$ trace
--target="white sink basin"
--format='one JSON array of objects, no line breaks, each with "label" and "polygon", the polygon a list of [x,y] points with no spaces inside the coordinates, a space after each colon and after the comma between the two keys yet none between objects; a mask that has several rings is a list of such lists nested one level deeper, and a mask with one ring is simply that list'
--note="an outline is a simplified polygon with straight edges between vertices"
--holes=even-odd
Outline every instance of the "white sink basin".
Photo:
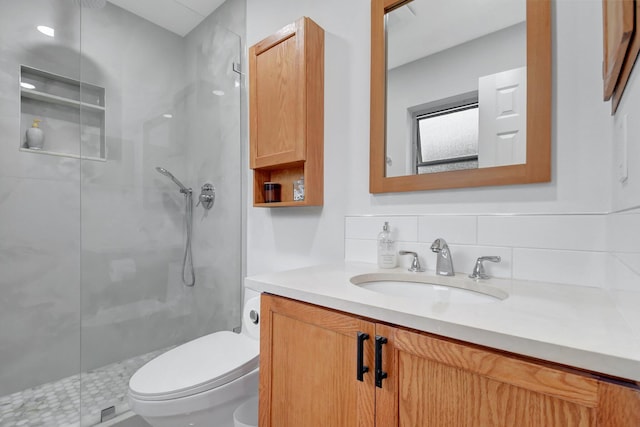
[{"label": "white sink basin", "polygon": [[498,302],[508,297],[507,293],[499,289],[472,281],[468,279],[460,280],[456,278],[437,278],[415,274],[387,273],[374,273],[355,276],[350,279],[351,283],[364,289],[383,294],[413,299],[428,300],[432,302],[446,302],[466,304],[491,303]]}]

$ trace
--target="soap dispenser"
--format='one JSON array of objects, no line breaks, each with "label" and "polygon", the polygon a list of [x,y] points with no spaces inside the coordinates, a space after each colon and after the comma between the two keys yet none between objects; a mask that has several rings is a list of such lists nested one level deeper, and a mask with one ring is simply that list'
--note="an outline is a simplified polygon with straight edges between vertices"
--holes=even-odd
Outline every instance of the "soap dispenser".
[{"label": "soap dispenser", "polygon": [[44,138],[44,134],[41,128],[39,127],[40,119],[33,119],[32,127],[27,130],[26,134],[26,138],[27,148],[35,150],[39,150],[43,148]]},{"label": "soap dispenser", "polygon": [[382,231],[378,235],[378,264],[380,268],[395,268],[397,265],[397,259],[396,242],[391,237],[389,223],[385,221]]}]

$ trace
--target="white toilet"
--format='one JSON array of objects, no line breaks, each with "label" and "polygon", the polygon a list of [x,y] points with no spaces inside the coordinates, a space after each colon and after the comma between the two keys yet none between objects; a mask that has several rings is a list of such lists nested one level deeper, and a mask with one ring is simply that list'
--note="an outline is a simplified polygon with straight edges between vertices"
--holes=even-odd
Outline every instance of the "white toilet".
[{"label": "white toilet", "polygon": [[258,393],[259,337],[259,327],[255,313],[259,313],[259,293],[245,287],[244,305],[241,334],[223,331],[204,336],[179,346],[157,357],[140,368],[130,379],[128,397],[131,410],[142,417],[153,427],[189,427],[193,426],[214,427],[234,427],[233,412],[246,401],[255,399]]}]

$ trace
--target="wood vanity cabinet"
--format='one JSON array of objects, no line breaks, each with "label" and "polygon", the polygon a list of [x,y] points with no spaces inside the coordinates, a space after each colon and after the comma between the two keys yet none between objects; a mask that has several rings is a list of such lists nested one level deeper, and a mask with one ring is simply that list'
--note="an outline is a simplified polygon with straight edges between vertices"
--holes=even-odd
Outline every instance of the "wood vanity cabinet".
[{"label": "wood vanity cabinet", "polygon": [[[363,374],[363,383],[356,380],[356,351],[358,331],[374,337],[374,324],[361,318],[282,298],[263,295],[261,302],[261,337],[266,336],[260,343],[259,426],[287,427],[303,427],[373,426],[374,409],[373,378],[371,374]],[[373,361],[373,346],[364,346],[363,358],[367,361]]]},{"label": "wood vanity cabinet", "polygon": [[[254,206],[271,207],[309,205],[323,205],[323,158],[324,114],[324,30],[309,18],[303,17],[254,45],[249,49],[250,166],[254,171]],[[265,203],[263,188],[264,182],[276,182],[281,184],[281,202]],[[305,199],[300,201],[293,201],[293,182],[304,177]]]},{"label": "wood vanity cabinet", "polygon": [[[569,427],[576,426],[636,427],[640,425],[640,393],[637,388],[606,381],[593,375],[516,356],[502,352],[385,324],[324,308],[279,297],[263,294],[262,302],[259,427],[316,426],[340,426],[489,427]],[[366,366],[359,382],[358,345],[362,341],[362,366]],[[379,347],[382,358],[377,360],[375,347]],[[376,375],[376,363],[380,363],[380,371]],[[382,387],[376,386],[378,376]],[[368,340],[358,337],[367,334]]]}]

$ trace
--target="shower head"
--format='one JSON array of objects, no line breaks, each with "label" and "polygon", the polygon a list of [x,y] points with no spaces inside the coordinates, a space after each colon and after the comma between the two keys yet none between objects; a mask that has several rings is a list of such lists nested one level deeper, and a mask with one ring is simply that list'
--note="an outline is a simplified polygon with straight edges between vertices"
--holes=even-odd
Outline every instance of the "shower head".
[{"label": "shower head", "polygon": [[156,167],[156,170],[163,175],[168,177],[169,178],[180,188],[180,192],[183,193],[189,193],[192,191],[191,189],[186,187],[178,180],[167,170],[164,168],[160,167]]},{"label": "shower head", "polygon": [[106,0],[75,0],[76,4],[83,7],[92,8],[103,8],[106,4]]}]

